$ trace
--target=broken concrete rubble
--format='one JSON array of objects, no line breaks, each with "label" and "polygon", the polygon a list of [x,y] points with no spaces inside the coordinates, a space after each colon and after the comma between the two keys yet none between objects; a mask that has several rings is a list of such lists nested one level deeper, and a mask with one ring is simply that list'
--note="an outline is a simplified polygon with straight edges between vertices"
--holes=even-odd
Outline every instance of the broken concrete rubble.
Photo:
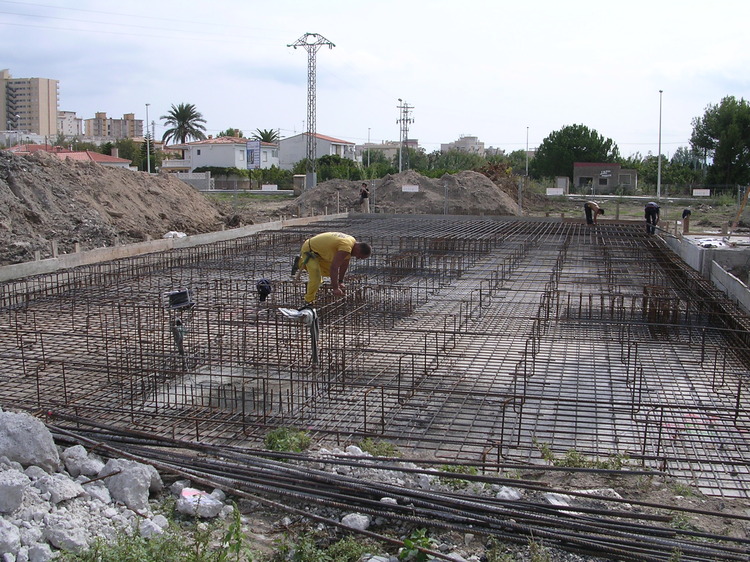
[{"label": "broken concrete rubble", "polygon": [[[111,459],[106,464],[79,444],[58,452],[51,433],[40,421],[26,413],[15,413],[0,410],[0,555],[3,560],[45,562],[54,558],[57,550],[80,552],[88,548],[97,537],[113,541],[119,533],[139,533],[145,538],[163,533],[170,523],[163,515],[155,515],[151,508],[152,496],[162,490],[161,477],[152,466],[124,459]],[[212,517],[233,508],[223,503],[223,492],[209,496],[216,507],[215,514],[201,512],[200,517]]]}]

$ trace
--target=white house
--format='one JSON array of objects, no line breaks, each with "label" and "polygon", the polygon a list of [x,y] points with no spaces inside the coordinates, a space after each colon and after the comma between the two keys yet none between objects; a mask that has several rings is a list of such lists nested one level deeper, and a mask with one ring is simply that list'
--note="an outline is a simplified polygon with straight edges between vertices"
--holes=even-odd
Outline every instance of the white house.
[{"label": "white house", "polygon": [[[213,138],[209,137],[208,139],[165,147],[165,151],[181,151],[183,157],[179,159],[164,159],[160,170],[168,172],[191,172],[197,168],[204,167],[214,167],[246,169],[279,167],[279,149],[276,144],[260,142],[260,154],[254,154],[248,147],[248,139],[235,137],[221,137]],[[252,159],[259,158],[259,167]],[[251,165],[247,166],[250,158]]]},{"label": "white house", "polygon": [[[297,135],[283,139],[279,143],[279,148],[280,168],[286,170],[292,170],[295,164],[307,157],[307,143],[308,133],[302,133]],[[350,142],[319,134],[316,133],[316,159],[329,155],[337,155],[343,158],[347,158],[351,160],[355,160],[355,143]]]}]

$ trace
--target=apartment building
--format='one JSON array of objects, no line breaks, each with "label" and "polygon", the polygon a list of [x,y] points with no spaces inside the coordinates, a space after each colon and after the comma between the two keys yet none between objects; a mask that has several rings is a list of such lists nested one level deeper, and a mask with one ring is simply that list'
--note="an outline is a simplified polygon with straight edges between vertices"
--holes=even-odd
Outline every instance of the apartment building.
[{"label": "apartment building", "polygon": [[479,141],[478,137],[462,135],[458,140],[445,144],[441,144],[441,152],[458,151],[476,154],[483,156],[485,155],[485,147],[484,142]]},{"label": "apartment building", "polygon": [[83,136],[83,119],[77,116],[76,112],[68,111],[58,111],[58,133],[59,133],[67,137],[79,137]]},{"label": "apartment building", "polygon": [[94,118],[84,120],[86,137],[95,138],[119,139],[139,137],[143,137],[143,120],[135,118],[133,113],[124,114],[122,119],[108,118],[106,112],[96,112]]},{"label": "apartment building", "polygon": [[0,130],[22,131],[52,137],[57,135],[59,88],[59,81],[45,78],[12,78],[9,69],[1,69],[0,74]]}]

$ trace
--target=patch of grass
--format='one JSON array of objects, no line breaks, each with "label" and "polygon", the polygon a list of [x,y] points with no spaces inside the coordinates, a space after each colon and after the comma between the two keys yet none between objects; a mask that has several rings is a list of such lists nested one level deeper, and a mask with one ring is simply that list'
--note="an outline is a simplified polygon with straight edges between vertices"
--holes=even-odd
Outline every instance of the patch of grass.
[{"label": "patch of grass", "polygon": [[683,513],[677,512],[673,512],[670,522],[670,526],[676,529],[694,531],[701,530],[693,523],[692,519]]},{"label": "patch of grass", "polygon": [[329,547],[327,551],[333,561],[350,562],[356,562],[362,558],[365,554],[380,550],[368,541],[361,538],[357,538],[350,536],[340,540]]},{"label": "patch of grass", "polygon": [[676,495],[688,497],[703,497],[701,493],[693,487],[687,484],[680,482],[674,482],[670,484],[671,491]]},{"label": "patch of grass", "polygon": [[[476,468],[477,467],[461,465],[444,465],[440,467],[440,471],[455,474],[459,474],[476,475],[478,472]],[[449,487],[455,490],[462,489],[469,485],[470,482],[468,480],[445,477],[439,477],[438,479],[440,483]]]},{"label": "patch of grass", "polygon": [[683,553],[682,552],[679,548],[675,548],[672,552],[669,559],[668,558],[668,562],[681,562],[683,557]]},{"label": "patch of grass", "polygon": [[396,446],[389,442],[380,440],[377,440],[367,437],[358,444],[363,451],[367,452],[376,457],[399,457],[401,455]]},{"label": "patch of grass", "polygon": [[62,553],[59,560],[69,562],[179,562],[187,560],[194,562],[209,562],[252,561],[253,557],[242,531],[239,511],[235,505],[234,516],[223,535],[217,535],[221,521],[217,520],[209,524],[194,524],[190,531],[182,531],[171,522],[164,534],[146,538],[139,535],[132,536],[124,532],[119,533],[113,542],[107,542],[99,538],[89,549],[82,553]]},{"label": "patch of grass", "polygon": [[552,555],[548,548],[540,541],[533,539],[530,539],[528,544],[530,552],[530,558],[531,562],[552,562]]},{"label": "patch of grass", "polygon": [[311,442],[309,435],[304,431],[286,427],[280,427],[269,432],[266,436],[264,442],[265,446],[268,450],[282,452],[301,452],[307,449]]},{"label": "patch of grass", "polygon": [[365,554],[381,550],[370,541],[350,536],[343,538],[332,544],[325,546],[311,533],[304,533],[295,542],[287,538],[275,542],[275,552],[268,562],[358,562]]},{"label": "patch of grass", "polygon": [[588,468],[608,470],[620,470],[629,464],[630,459],[627,454],[619,454],[611,456],[606,459],[592,459],[573,449],[568,450],[563,456],[555,456],[548,443],[541,443],[536,440],[533,440],[534,445],[538,448],[543,459],[552,465],[557,467],[578,468]]},{"label": "patch of grass", "polygon": [[514,552],[508,550],[507,546],[503,545],[496,539],[492,538],[489,543],[484,555],[484,559],[487,562],[513,562],[517,559]]}]

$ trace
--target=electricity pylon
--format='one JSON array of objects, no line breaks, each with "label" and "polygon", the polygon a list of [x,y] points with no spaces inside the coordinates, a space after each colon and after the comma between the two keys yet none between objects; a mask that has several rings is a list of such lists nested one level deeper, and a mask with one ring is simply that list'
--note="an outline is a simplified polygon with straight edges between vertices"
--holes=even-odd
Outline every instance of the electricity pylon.
[{"label": "electricity pylon", "polygon": [[316,171],[316,54],[320,47],[326,45],[331,49],[336,46],[321,35],[314,33],[306,33],[295,42],[286,46],[295,48],[304,47],[308,53],[308,80],[307,103],[307,126],[306,153],[307,163],[305,188],[312,188],[317,184]]}]

